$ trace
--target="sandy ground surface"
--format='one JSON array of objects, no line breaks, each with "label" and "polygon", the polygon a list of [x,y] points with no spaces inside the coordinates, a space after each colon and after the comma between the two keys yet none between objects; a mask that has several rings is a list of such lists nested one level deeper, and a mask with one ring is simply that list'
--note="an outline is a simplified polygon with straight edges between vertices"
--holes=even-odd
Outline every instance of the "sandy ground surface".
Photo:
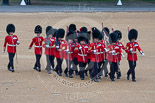
[{"label": "sandy ground surface", "polygon": [[[126,13],[122,12],[114,13],[110,13],[0,13],[0,42],[1,40],[0,49],[1,52],[3,48],[4,37],[8,34],[5,33],[5,28],[8,23],[14,23],[16,26],[16,36],[17,34],[21,43],[18,47],[17,51],[18,57],[18,65],[15,58],[15,73],[12,73],[7,70],[8,57],[7,53],[4,54],[0,53],[0,103],[64,103],[108,103],[117,103],[115,102],[124,103],[155,103],[155,72],[154,68],[155,54],[154,55],[155,47],[155,42],[154,38],[155,28],[155,12],[134,12]],[[43,32],[47,25],[51,25],[56,28],[64,28],[71,23],[77,24],[77,27],[86,26],[89,28],[91,26],[95,26],[101,29],[101,21],[106,26],[110,28],[119,29],[123,32],[123,37],[122,41],[125,45],[128,41],[127,36],[127,27],[129,24],[131,28],[137,28],[139,31],[139,36],[138,41],[141,47],[144,51],[146,55],[143,58],[139,53],[138,55],[139,61],[138,59],[136,70],[136,77],[137,81],[135,84],[131,81],[126,80],[126,73],[128,69],[128,63],[125,57],[121,62],[121,66],[122,76],[120,80],[113,82],[108,78],[103,77],[99,83],[95,83],[90,81],[90,80],[87,76],[84,81],[81,81],[80,78],[74,75],[74,78],[70,79],[63,76],[59,78],[54,72],[49,76],[44,69],[46,64],[46,60],[44,54],[41,59],[42,68],[42,72],[40,74],[32,69],[35,61],[33,50],[28,50],[28,46],[32,39],[34,35],[33,31],[35,26],[39,24],[43,26]],[[63,70],[65,67],[65,63],[63,63]],[[45,36],[45,32],[42,33],[43,36]]]}]

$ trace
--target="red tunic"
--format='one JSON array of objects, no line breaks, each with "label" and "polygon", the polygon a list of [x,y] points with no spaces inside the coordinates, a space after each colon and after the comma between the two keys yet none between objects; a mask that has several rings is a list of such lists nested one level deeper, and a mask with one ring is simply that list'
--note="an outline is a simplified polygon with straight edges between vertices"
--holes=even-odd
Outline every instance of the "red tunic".
[{"label": "red tunic", "polygon": [[11,36],[9,35],[5,37],[4,47],[6,47],[7,44],[7,52],[12,53],[16,53],[16,46],[18,39],[19,38],[15,35]]},{"label": "red tunic", "polygon": [[[138,49],[139,52],[142,52],[142,50],[137,42],[128,42],[126,46],[126,52],[128,53],[127,58],[127,60],[133,61],[137,61],[138,60],[136,50]],[[129,51],[132,47],[133,48],[133,52],[132,53]]]},{"label": "red tunic", "polygon": [[[77,53],[78,54],[77,57],[78,62],[87,63],[88,61],[87,55],[88,53],[88,45],[87,44],[81,45],[80,44],[76,46],[74,50],[76,54]],[[78,48],[82,47],[81,50]]]},{"label": "red tunic", "polygon": [[[42,46],[45,47],[45,55],[48,55],[53,56],[54,54],[54,50],[55,52],[53,45],[54,47],[55,39],[53,36],[52,38],[48,38],[48,42],[46,37],[44,41],[46,43]],[[46,47],[47,46],[49,47]]]},{"label": "red tunic", "polygon": [[[59,45],[55,44],[57,43],[55,41],[54,48],[55,52],[54,53],[55,57],[60,59],[64,58],[64,47],[65,49],[64,44],[65,46],[66,42],[65,40],[61,40]],[[56,48],[56,46],[59,46],[59,48]]]},{"label": "red tunic", "polygon": [[[77,58],[78,53],[76,52],[73,53],[73,58]],[[80,44],[77,42],[74,43],[75,47],[76,46]]]},{"label": "red tunic", "polygon": [[[103,53],[104,51],[105,46],[101,43],[99,42],[97,43],[91,43],[89,46],[89,52],[91,55],[91,61],[95,62],[99,62],[103,61],[104,57]],[[96,50],[96,52],[94,55],[93,51]]]},{"label": "red tunic", "polygon": [[[67,42],[64,46],[64,58],[67,60],[71,60],[69,61],[73,60],[73,54],[74,52],[75,44],[69,44]],[[67,52],[65,52],[66,50]],[[69,51],[67,51],[67,50],[68,50]]]},{"label": "red tunic", "polygon": [[33,38],[31,43],[30,43],[29,47],[30,47],[34,46],[32,45],[35,44],[34,49],[35,54],[41,55],[42,53],[42,43],[44,40],[45,39],[41,36],[37,36]]},{"label": "red tunic", "polygon": [[[126,48],[121,42],[117,42],[117,44],[121,49],[126,50]],[[120,53],[117,55],[118,57],[119,62],[121,59],[121,54]]]},{"label": "red tunic", "polygon": [[[121,49],[117,44],[117,43],[114,45],[108,45],[107,49],[108,47],[108,57],[107,55],[108,61],[114,62],[118,62],[119,61],[118,58],[118,54],[121,54],[122,53]],[[112,52],[110,51],[115,51],[115,54],[114,55],[110,53]]]}]

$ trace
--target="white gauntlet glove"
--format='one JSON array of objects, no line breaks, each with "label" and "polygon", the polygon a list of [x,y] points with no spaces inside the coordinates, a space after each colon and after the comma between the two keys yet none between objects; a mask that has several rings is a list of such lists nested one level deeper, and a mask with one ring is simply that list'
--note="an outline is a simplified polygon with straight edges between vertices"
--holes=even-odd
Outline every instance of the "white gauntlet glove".
[{"label": "white gauntlet glove", "polygon": [[125,58],[125,56],[122,52],[121,54],[122,58]]},{"label": "white gauntlet glove", "polygon": [[2,52],[3,53],[5,53],[4,49]]},{"label": "white gauntlet glove", "polygon": [[108,52],[108,49],[106,48],[104,48],[105,52]]},{"label": "white gauntlet glove", "polygon": [[131,54],[133,52],[133,48],[130,48],[129,52],[130,51]]},{"label": "white gauntlet glove", "polygon": [[112,55],[115,55],[115,51],[113,49],[111,52]]},{"label": "white gauntlet glove", "polygon": [[56,46],[56,49],[60,48],[58,47],[60,46]]},{"label": "white gauntlet glove", "polygon": [[80,46],[79,49],[80,50],[83,48]]},{"label": "white gauntlet glove", "polygon": [[47,48],[51,47],[49,45],[45,45],[46,49]]},{"label": "white gauntlet glove", "polygon": [[17,44],[20,44],[19,40],[18,42],[17,40]]},{"label": "white gauntlet glove", "polygon": [[94,50],[91,52],[95,54],[95,53],[98,51]]},{"label": "white gauntlet glove", "polygon": [[140,51],[141,55],[144,56],[145,56],[144,52],[142,51]]}]

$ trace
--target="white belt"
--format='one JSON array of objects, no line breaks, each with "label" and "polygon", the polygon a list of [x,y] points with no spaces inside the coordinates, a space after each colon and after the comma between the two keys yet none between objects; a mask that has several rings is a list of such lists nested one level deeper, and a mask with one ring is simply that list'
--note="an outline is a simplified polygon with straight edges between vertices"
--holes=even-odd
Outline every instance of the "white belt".
[{"label": "white belt", "polygon": [[133,52],[131,53],[135,53],[137,52]]},{"label": "white belt", "polygon": [[70,54],[74,52],[66,52]]},{"label": "white belt", "polygon": [[49,48],[53,48],[53,46],[49,46]]},{"label": "white belt", "polygon": [[95,53],[93,54],[102,54],[99,52]]},{"label": "white belt", "polygon": [[84,54],[77,54],[80,56],[87,56],[87,54],[83,55]]},{"label": "white belt", "polygon": [[7,44],[9,45],[7,46],[17,46],[15,45]]},{"label": "white belt", "polygon": [[57,51],[62,51],[62,49],[57,49]]},{"label": "white belt", "polygon": [[34,46],[37,48],[41,48],[43,46]]}]

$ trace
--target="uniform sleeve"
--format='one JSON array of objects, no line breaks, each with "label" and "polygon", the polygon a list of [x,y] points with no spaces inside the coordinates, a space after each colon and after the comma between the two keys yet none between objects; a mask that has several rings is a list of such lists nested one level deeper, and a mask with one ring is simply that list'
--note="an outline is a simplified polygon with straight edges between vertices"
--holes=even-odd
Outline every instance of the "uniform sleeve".
[{"label": "uniform sleeve", "polygon": [[45,49],[46,42],[46,38],[44,38],[43,42],[43,46]]},{"label": "uniform sleeve", "polygon": [[120,47],[119,49],[119,53],[122,54],[122,51]]},{"label": "uniform sleeve", "polygon": [[138,44],[137,48],[139,52],[143,52],[143,51],[140,47],[138,43],[136,44]]},{"label": "uniform sleeve", "polygon": [[88,53],[92,53],[92,48],[93,50],[92,45],[93,44],[90,44],[88,49]]},{"label": "uniform sleeve", "polygon": [[107,46],[108,52],[109,54],[111,51],[111,50],[110,46],[111,45]]},{"label": "uniform sleeve", "polygon": [[7,37],[5,37],[4,46],[5,48],[7,44],[8,42],[8,41]]},{"label": "uniform sleeve", "polygon": [[105,46],[106,45],[102,44],[102,50],[104,53]]},{"label": "uniform sleeve", "polygon": [[33,38],[31,43],[30,43],[29,47],[32,47],[34,42],[34,38]]},{"label": "uniform sleeve", "polygon": [[122,48],[125,52],[126,48],[122,43]]},{"label": "uniform sleeve", "polygon": [[79,45],[75,46],[74,52],[77,53],[79,52],[79,46],[77,46]]},{"label": "uniform sleeve", "polygon": [[19,40],[17,36],[16,36],[18,43],[19,41]]},{"label": "uniform sleeve", "polygon": [[125,49],[126,53],[129,53],[129,44],[127,42],[126,47],[126,51]]}]

